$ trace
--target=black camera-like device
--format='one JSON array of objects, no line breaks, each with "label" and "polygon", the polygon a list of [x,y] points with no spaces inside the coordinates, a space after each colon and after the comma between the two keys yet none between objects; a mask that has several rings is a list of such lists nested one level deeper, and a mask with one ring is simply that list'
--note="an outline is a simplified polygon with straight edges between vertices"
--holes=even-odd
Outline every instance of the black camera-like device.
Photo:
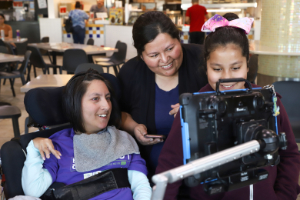
[{"label": "black camera-like device", "polygon": [[[216,87],[216,91],[200,93],[185,93],[180,96],[180,114],[181,118],[184,164],[188,163],[199,158],[221,151],[252,140],[256,140],[260,143],[261,149],[257,152],[252,154],[207,171],[185,179],[185,185],[192,187],[202,183],[206,191],[211,194],[232,190],[252,184],[268,177],[268,172],[263,167],[271,165],[277,165],[280,161],[280,157],[278,153],[279,148],[286,149],[286,141],[284,133],[277,134],[277,120],[275,115],[276,103],[276,97],[275,92],[272,87],[266,88],[252,88],[251,84],[245,79],[220,79]],[[248,88],[239,90],[235,90],[219,91],[219,84],[223,82],[238,82],[241,81],[248,83]]]}]

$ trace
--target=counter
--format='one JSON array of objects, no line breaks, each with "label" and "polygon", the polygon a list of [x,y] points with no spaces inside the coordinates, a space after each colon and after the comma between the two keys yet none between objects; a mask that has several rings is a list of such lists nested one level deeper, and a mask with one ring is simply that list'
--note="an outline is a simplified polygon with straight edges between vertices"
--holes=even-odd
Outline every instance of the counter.
[{"label": "counter", "polygon": [[[94,39],[94,45],[101,46],[105,46],[105,25],[101,24],[89,24],[87,25],[86,26],[86,34],[84,42],[86,44],[88,39],[90,38]],[[72,34],[66,32],[64,26],[63,28],[63,42],[72,43],[73,43],[73,41]]]},{"label": "counter", "polygon": [[[133,45],[132,34],[132,25],[121,25],[99,24],[88,24],[86,27],[86,36],[84,41],[85,45],[86,43],[89,38],[93,38],[94,40],[94,45],[99,46],[115,47],[116,44],[118,40],[127,44],[127,51],[126,58],[127,60],[132,58],[136,56],[137,52]],[[63,38],[63,42],[73,43],[72,33],[67,33],[63,27],[62,32]],[[107,53],[107,56],[109,56],[113,53]]]}]

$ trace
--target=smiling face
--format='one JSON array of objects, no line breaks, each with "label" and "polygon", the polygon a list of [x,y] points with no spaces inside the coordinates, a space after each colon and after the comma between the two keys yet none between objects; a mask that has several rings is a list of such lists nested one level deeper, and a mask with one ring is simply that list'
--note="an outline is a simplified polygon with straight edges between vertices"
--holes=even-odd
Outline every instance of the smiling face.
[{"label": "smiling face", "polygon": [[[208,81],[211,87],[216,91],[216,83],[221,79],[238,78],[242,78],[247,79],[247,73],[249,69],[247,67],[247,62],[246,57],[242,56],[242,49],[234,44],[228,44],[225,46],[220,46],[210,53],[209,58],[207,61],[207,73]],[[241,89],[245,88],[245,82],[232,82],[228,83],[221,83],[219,89],[220,91],[237,89]]]},{"label": "smiling face", "polygon": [[176,38],[172,38],[169,34],[165,33],[161,33],[151,42],[146,44],[144,49],[145,49],[142,53],[142,58],[150,70],[158,76],[176,76],[180,67],[182,63],[183,58],[183,54],[180,42]]},{"label": "smiling face", "polygon": [[86,133],[87,134],[96,133],[105,128],[107,125],[109,121],[112,109],[112,104],[110,100],[110,93],[106,85],[103,81],[99,80],[93,80],[88,85],[86,93],[83,95],[82,100],[82,114],[83,122]]}]

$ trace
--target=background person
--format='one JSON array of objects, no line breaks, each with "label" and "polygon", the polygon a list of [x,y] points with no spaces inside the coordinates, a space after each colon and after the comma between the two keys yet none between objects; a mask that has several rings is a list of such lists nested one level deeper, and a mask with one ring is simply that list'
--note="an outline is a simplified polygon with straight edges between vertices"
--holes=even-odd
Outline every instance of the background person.
[{"label": "background person", "polygon": [[96,14],[96,13],[101,12],[106,12],[107,14],[107,16],[109,16],[108,12],[105,6],[104,5],[104,0],[97,0],[97,4],[92,6],[91,5],[90,12],[93,12],[94,14],[94,20],[102,20],[102,18],[98,17]]},{"label": "background person", "polygon": [[[249,55],[249,45],[247,37],[245,33],[249,33],[251,27],[252,21],[241,19],[231,26],[223,24],[225,17],[229,22],[239,18],[237,15],[232,13],[228,13],[223,16],[216,15],[210,19],[218,28],[212,28],[209,23],[203,25],[205,31],[214,31],[207,36],[204,45],[204,52],[206,64],[206,70],[209,83],[198,92],[214,91],[216,88],[216,84],[220,79],[239,78],[247,79]],[[270,199],[287,200],[296,199],[300,191],[298,183],[300,164],[300,157],[294,135],[291,128],[287,114],[280,100],[281,97],[277,93],[277,104],[280,108],[280,114],[277,118],[278,132],[285,132],[288,141],[286,150],[279,150],[280,162],[277,166],[269,166],[265,167],[269,174],[267,179],[256,183],[252,187],[248,186],[228,192],[216,194],[211,196],[204,192],[202,185],[190,188],[190,192],[192,199],[212,200],[230,200],[234,199],[239,200],[251,199],[260,200]],[[179,166],[183,165],[183,155],[181,129],[179,113],[174,121],[169,137],[164,146],[161,153],[156,173],[160,173]],[[179,186],[183,183],[181,181],[168,185],[164,199],[176,199]],[[232,83],[224,83],[220,84],[220,91],[246,88],[244,82],[234,82]],[[252,84],[253,88],[260,86]],[[242,27],[237,29],[235,26]]]},{"label": "background person", "polygon": [[83,44],[84,44],[85,34],[85,20],[89,20],[89,16],[82,10],[81,9],[81,3],[78,1],[76,1],[74,10],[70,11],[69,16],[70,17],[72,18],[73,28],[73,33],[72,31],[73,39],[74,43]]},{"label": "background person", "polygon": [[137,50],[138,56],[131,59],[122,66],[118,78],[120,82],[122,94],[121,100],[122,116],[122,124],[121,128],[135,136],[140,145],[141,156],[146,160],[147,167],[149,171],[149,179],[154,173],[156,168],[159,154],[164,143],[161,139],[144,138],[144,134],[155,134],[168,136],[175,115],[179,108],[179,95],[185,92],[195,92],[204,86],[207,82],[206,74],[201,67],[203,64],[202,50],[200,45],[190,44],[180,44],[179,32],[171,19],[161,12],[157,11],[152,11],[144,14],[139,17],[134,24],[132,29],[134,45]]},{"label": "background person", "polygon": [[5,16],[2,14],[0,14],[0,31],[3,30],[4,30],[4,33],[5,37],[9,38],[13,38],[13,35],[11,26],[7,24],[5,24]]},{"label": "background person", "polygon": [[[5,16],[2,14],[0,14],[0,31],[3,30],[4,30],[4,34],[5,38],[13,38],[13,34],[11,26],[7,24],[5,24]],[[11,46],[13,50],[13,53],[16,54],[17,54],[17,52],[16,45],[13,43],[9,43]]]},{"label": "background person", "polygon": [[205,36],[205,33],[201,32],[201,28],[203,25],[205,21],[205,20],[209,18],[207,14],[208,14],[206,9],[205,7],[198,4],[199,0],[192,0],[192,5],[191,7],[187,9],[186,13],[185,20],[187,24],[190,24],[189,36],[190,38],[190,43],[201,44],[203,44]]},{"label": "background person", "polygon": [[[46,191],[53,182],[60,182],[69,185],[81,181],[94,175],[110,169],[121,168],[128,169],[127,174],[131,188],[127,187],[123,187],[111,190],[95,196],[91,199],[124,199],[128,200],[133,199],[142,199],[149,200],[151,196],[151,189],[146,175],[147,173],[145,162],[141,157],[135,140],[127,133],[116,129],[120,121],[121,115],[111,87],[108,81],[103,78],[97,71],[91,69],[84,73],[76,74],[67,84],[63,92],[63,106],[65,113],[69,118],[72,128],[65,129],[55,133],[49,138],[36,138],[30,142],[27,148],[27,154],[22,173],[22,186],[25,194],[30,196],[39,197]],[[89,193],[96,193],[97,191],[91,191],[92,187]],[[98,192],[102,188],[98,188]]]}]

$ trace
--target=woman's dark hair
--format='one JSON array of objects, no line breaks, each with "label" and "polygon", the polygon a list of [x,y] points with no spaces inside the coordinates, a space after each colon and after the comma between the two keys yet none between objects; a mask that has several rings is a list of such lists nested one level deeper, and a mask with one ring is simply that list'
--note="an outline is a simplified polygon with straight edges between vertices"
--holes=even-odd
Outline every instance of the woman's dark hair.
[{"label": "woman's dark hair", "polygon": [[78,1],[76,1],[75,6],[75,8],[77,8],[81,9],[81,3]]},{"label": "woman's dark hair", "polygon": [[5,17],[4,14],[0,13],[0,15],[5,21]]},{"label": "woman's dark hair", "polygon": [[100,80],[104,82],[108,89],[110,93],[111,97],[112,109],[108,125],[112,125],[117,127],[120,125],[121,115],[114,91],[110,83],[104,78],[95,70],[89,69],[87,72],[79,73],[73,76],[69,81],[64,89],[63,94],[63,106],[65,113],[69,120],[75,132],[85,133],[86,131],[83,123],[82,112],[82,98],[86,92],[89,85],[93,80]]},{"label": "woman's dark hair", "polygon": [[134,47],[137,49],[138,56],[139,58],[144,50],[144,46],[148,43],[151,42],[156,38],[158,34],[163,33],[168,33],[171,37],[180,41],[179,35],[179,31],[171,19],[162,12],[158,11],[151,11],[143,14],[137,19],[133,26],[132,34],[133,34]]},{"label": "woman's dark hair", "polygon": [[[242,56],[246,57],[247,61],[249,60],[249,44],[248,39],[243,29],[227,26],[224,27],[216,28],[215,32],[211,32],[206,38],[204,44],[204,52],[205,66],[205,70],[207,70],[207,68],[206,63],[210,56],[210,53],[220,46],[225,46],[228,44],[232,43],[241,48],[242,52]],[[233,13],[226,13],[223,17],[227,19],[229,21],[240,18],[235,14]]]}]

